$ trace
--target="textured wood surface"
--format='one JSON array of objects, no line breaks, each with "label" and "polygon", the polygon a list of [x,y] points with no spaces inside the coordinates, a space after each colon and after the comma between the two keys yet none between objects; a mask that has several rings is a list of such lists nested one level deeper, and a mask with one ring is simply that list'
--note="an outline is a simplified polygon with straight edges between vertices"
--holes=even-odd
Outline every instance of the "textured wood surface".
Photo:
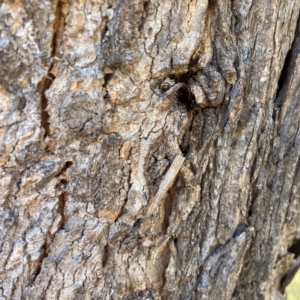
[{"label": "textured wood surface", "polygon": [[[299,0],[170,0],[166,1],[152,0],[2,0],[0,6],[0,299],[209,299],[285,299],[285,286],[300,263],[300,133],[299,129],[300,107],[300,41]],[[179,168],[174,170],[174,159]]]}]

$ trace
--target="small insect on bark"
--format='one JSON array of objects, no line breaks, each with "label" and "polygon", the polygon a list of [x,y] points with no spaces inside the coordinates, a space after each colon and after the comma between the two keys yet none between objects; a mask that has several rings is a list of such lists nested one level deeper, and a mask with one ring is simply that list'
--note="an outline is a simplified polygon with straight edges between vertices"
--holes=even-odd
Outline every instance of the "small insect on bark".
[{"label": "small insect on bark", "polygon": [[182,166],[185,159],[181,154],[178,154],[173,161],[169,169],[161,182],[158,190],[148,210],[146,217],[148,217],[154,212],[155,208],[159,206],[161,202],[161,201],[166,195],[166,194],[174,182],[175,179],[179,171]]}]

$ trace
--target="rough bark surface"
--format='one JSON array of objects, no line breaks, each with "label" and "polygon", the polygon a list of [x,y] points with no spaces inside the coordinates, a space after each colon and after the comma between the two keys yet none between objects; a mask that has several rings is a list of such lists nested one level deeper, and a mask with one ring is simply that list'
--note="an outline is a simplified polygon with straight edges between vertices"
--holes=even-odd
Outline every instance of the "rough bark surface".
[{"label": "rough bark surface", "polygon": [[300,264],[300,130],[300,41],[299,0],[77,0],[2,0],[0,6],[0,156],[1,169],[0,246],[0,299],[244,299],[285,299],[285,287]]}]

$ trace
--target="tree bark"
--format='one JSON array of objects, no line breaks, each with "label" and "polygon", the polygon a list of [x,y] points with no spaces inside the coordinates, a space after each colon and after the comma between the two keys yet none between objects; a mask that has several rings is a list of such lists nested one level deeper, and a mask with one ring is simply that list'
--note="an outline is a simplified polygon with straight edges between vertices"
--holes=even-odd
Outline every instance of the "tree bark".
[{"label": "tree bark", "polygon": [[300,264],[300,130],[300,26],[299,15],[300,1],[226,0],[54,0],[2,0],[0,6],[0,100],[1,207],[0,212],[0,299],[285,299],[285,288]]}]

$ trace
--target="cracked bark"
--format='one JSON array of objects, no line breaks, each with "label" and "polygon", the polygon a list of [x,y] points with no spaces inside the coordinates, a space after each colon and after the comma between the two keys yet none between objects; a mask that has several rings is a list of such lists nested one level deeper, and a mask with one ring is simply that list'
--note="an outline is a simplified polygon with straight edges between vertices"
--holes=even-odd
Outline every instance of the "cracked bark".
[{"label": "cracked bark", "polygon": [[299,1],[280,0],[271,2],[259,0],[214,1],[100,0],[69,1],[5,0],[0,3],[0,43],[0,161],[1,165],[0,248],[0,299],[285,299],[285,288],[300,265],[300,171],[299,167],[300,137],[299,127],[300,107],[299,95],[300,73],[299,58],[300,40]]}]

